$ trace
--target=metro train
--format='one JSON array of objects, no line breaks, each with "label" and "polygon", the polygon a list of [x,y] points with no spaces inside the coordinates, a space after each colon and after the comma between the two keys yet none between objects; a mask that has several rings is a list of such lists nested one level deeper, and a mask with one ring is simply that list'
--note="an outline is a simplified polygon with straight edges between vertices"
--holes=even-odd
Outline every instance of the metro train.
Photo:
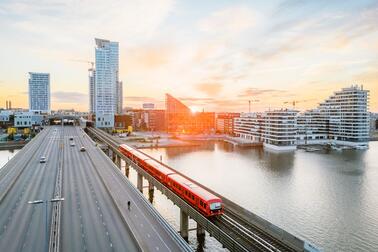
[{"label": "metro train", "polygon": [[139,166],[162,183],[196,209],[201,212],[204,216],[208,217],[217,216],[223,214],[224,208],[221,199],[197,184],[189,180],[175,171],[140,151],[127,145],[121,144],[118,150]]}]

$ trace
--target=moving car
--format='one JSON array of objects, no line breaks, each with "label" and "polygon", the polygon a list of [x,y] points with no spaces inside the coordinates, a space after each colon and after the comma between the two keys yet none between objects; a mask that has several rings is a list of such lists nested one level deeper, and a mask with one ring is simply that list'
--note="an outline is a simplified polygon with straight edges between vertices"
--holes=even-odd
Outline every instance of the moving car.
[{"label": "moving car", "polygon": [[70,146],[73,146],[71,147],[75,146],[75,142],[72,142],[71,141]]},{"label": "moving car", "polygon": [[80,149],[81,152],[85,152],[86,150],[84,146],[83,145]]},{"label": "moving car", "polygon": [[42,156],[40,159],[40,163],[46,163],[47,159],[46,157]]}]

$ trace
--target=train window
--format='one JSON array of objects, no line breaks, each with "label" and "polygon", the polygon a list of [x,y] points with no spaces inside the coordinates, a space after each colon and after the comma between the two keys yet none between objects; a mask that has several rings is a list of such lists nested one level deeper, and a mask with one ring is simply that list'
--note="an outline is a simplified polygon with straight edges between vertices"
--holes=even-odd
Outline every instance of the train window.
[{"label": "train window", "polygon": [[208,207],[207,206],[206,202],[205,204],[204,202],[204,208]]},{"label": "train window", "polygon": [[200,205],[203,206],[203,203],[201,199],[200,201]]}]

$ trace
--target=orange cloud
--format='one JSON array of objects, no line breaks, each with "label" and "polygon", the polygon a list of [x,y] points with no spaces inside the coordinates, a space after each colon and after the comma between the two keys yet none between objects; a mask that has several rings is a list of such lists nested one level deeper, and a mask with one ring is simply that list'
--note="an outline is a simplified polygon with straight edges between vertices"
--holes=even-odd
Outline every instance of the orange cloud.
[{"label": "orange cloud", "polygon": [[209,96],[215,96],[219,94],[222,89],[223,85],[219,83],[201,83],[196,85],[197,90],[198,90],[208,95]]}]

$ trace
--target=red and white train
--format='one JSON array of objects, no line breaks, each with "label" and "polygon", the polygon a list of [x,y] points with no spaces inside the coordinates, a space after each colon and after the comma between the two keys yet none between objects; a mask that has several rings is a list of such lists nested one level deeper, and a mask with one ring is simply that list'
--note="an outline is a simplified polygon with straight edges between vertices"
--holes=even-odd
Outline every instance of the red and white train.
[{"label": "red and white train", "polygon": [[147,172],[169,188],[197,210],[207,217],[215,216],[223,214],[223,207],[222,200],[197,184],[177,173],[166,165],[162,164],[149,156],[138,150],[122,143],[119,148],[120,152],[121,152],[135,163],[137,164]]}]

